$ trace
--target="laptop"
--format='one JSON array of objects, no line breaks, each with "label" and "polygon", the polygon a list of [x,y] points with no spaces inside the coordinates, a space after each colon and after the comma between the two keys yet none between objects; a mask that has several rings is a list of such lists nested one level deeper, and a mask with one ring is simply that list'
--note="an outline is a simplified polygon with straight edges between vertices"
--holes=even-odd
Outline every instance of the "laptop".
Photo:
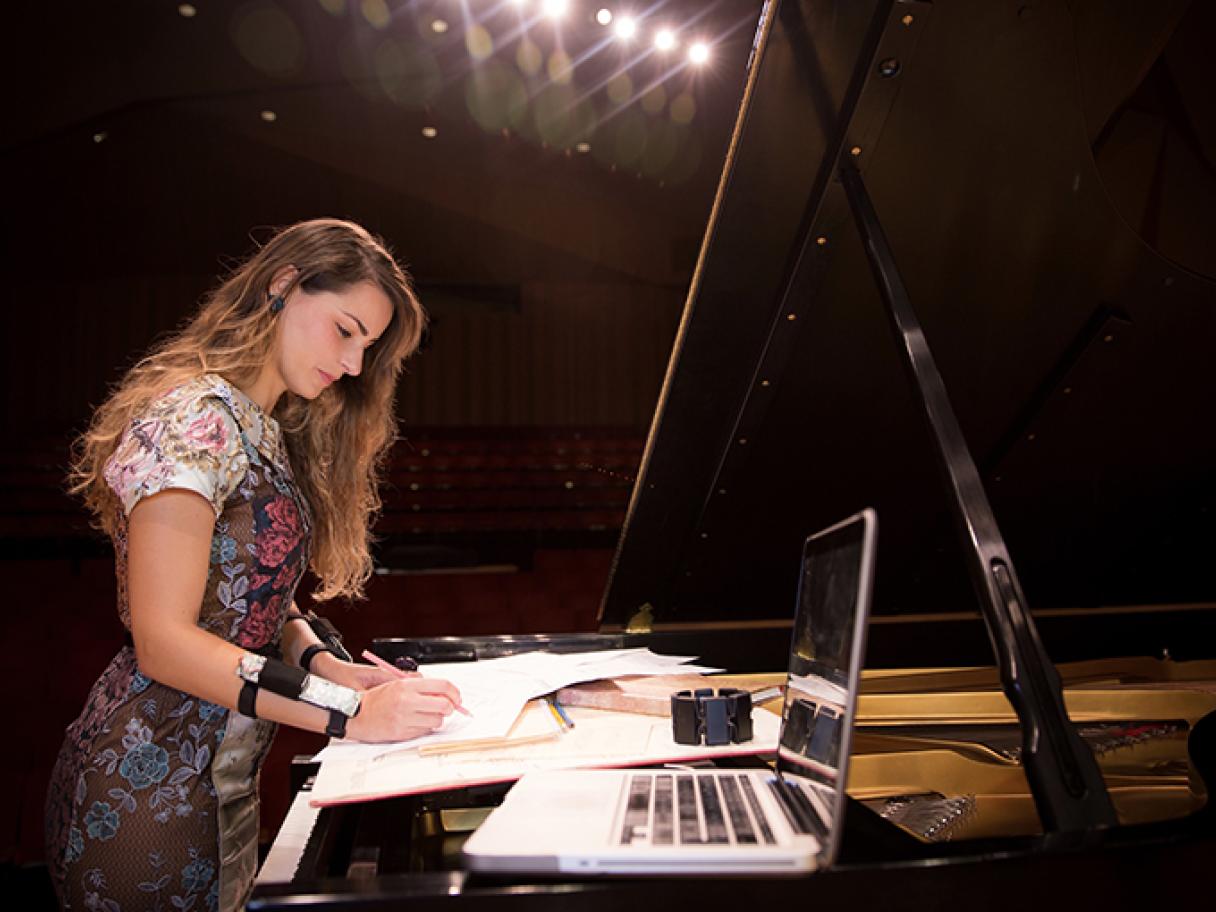
[{"label": "laptop", "polygon": [[464,845],[465,867],[480,872],[550,874],[798,873],[831,865],[840,847],[850,744],[859,686],[876,551],[877,519],[868,509],[808,538],[804,546],[775,770],[637,769],[543,771],[524,775]]}]

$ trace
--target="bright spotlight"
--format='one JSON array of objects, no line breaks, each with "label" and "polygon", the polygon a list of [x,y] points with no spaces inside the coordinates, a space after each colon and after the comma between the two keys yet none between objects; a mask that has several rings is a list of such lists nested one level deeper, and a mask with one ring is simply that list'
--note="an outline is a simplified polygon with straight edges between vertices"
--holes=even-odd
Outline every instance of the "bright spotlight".
[{"label": "bright spotlight", "polygon": [[596,20],[600,25],[607,26],[613,21],[613,13],[608,8],[601,8],[596,14]]},{"label": "bright spotlight", "polygon": [[543,0],[542,7],[542,12],[551,19],[558,19],[563,17],[567,11],[569,4],[568,0]]},{"label": "bright spotlight", "polygon": [[706,62],[709,57],[709,49],[707,45],[701,42],[696,42],[689,49],[688,55],[691,62],[695,64],[701,64]]},{"label": "bright spotlight", "polygon": [[674,33],[669,29],[661,29],[655,35],[654,40],[654,44],[656,48],[662,51],[670,50],[675,47],[676,41]]},{"label": "bright spotlight", "polygon": [[617,37],[627,40],[633,37],[637,30],[637,24],[635,20],[629,17],[624,17],[617,20],[614,27],[614,31]]}]

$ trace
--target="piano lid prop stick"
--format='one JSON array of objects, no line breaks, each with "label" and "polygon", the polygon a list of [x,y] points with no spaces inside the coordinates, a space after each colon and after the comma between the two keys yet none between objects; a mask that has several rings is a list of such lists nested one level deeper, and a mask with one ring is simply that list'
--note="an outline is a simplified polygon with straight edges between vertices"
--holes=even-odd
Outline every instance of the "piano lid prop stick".
[{"label": "piano lid prop stick", "polygon": [[[392,665],[373,653],[369,650],[365,649],[361,654],[363,658],[382,670],[401,678],[410,677],[409,673],[403,671]],[[472,717],[472,713],[458,703],[453,702],[453,708],[468,717]]]}]

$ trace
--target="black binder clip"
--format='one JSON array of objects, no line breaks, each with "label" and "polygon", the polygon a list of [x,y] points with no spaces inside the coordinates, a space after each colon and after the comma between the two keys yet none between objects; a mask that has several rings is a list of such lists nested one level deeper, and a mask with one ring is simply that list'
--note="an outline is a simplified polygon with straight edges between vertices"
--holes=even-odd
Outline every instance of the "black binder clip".
[{"label": "black binder clip", "polygon": [[673,736],[676,743],[695,745],[704,744],[709,746],[750,741],[753,736],[751,695],[748,691],[732,688],[719,688],[716,697],[712,688],[674,692],[671,697],[671,713],[673,725]]}]

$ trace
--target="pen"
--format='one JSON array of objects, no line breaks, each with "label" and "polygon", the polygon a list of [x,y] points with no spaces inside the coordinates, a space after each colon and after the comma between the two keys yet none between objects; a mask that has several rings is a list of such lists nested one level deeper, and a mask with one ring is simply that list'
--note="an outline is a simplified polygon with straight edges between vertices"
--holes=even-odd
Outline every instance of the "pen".
[{"label": "pen", "polygon": [[[366,649],[361,653],[362,657],[377,667],[400,678],[407,678],[407,673],[397,668],[373,653]],[[453,703],[453,708],[457,711],[467,716],[471,717],[472,713],[461,705]]]}]

